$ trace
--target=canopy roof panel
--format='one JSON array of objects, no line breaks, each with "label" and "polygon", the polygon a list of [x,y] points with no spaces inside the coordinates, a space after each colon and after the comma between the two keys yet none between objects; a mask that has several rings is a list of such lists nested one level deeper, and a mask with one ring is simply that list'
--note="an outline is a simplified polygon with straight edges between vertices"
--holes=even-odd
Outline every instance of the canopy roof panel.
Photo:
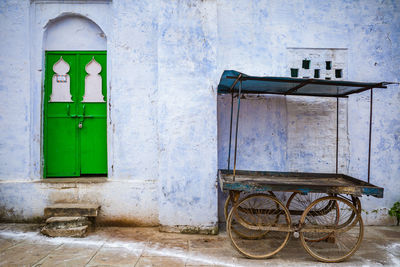
[{"label": "canopy roof panel", "polygon": [[332,97],[346,97],[351,94],[357,93],[374,88],[386,88],[386,85],[393,84],[389,82],[369,83],[362,82],[342,81],[333,80],[311,79],[294,78],[284,77],[267,77],[251,76],[232,70],[225,70],[222,75],[218,88],[218,93],[225,94],[239,91],[240,80],[242,83],[242,93],[251,94],[268,94],[291,95],[319,96]]}]

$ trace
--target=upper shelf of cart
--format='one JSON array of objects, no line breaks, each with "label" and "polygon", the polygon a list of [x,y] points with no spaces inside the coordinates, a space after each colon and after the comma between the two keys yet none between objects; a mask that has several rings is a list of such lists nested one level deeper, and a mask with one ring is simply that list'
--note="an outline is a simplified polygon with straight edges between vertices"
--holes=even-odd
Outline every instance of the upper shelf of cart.
[{"label": "upper shelf of cart", "polygon": [[251,76],[232,70],[225,70],[222,75],[218,88],[218,93],[223,94],[228,94],[232,92],[238,93],[241,81],[242,85],[241,92],[247,94],[267,94],[290,95],[318,96],[329,97],[346,97],[351,94],[357,93],[374,88],[386,88],[386,85],[395,83],[391,82],[383,82],[373,83],[346,81],[314,79],[284,77],[268,77]]}]

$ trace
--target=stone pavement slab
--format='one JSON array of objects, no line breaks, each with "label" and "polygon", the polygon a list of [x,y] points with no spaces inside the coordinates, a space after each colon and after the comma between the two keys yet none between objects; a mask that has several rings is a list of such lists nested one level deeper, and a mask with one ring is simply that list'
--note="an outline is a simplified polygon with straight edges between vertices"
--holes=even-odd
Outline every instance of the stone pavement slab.
[{"label": "stone pavement slab", "polygon": [[[86,238],[52,238],[41,235],[39,231],[39,225],[19,224],[0,224],[0,266],[120,266],[170,266],[174,267],[185,266],[223,266],[227,267],[250,266],[334,266],[331,264],[327,264],[316,261],[304,251],[299,240],[292,237],[285,248],[272,258],[265,260],[256,260],[248,259],[240,255],[231,245],[226,232],[222,231],[219,235],[213,236],[174,234],[176,233],[160,233],[157,228],[128,228],[112,227],[98,228]],[[367,226],[365,230],[364,239],[360,249],[349,259],[345,262],[334,264],[335,267],[340,266],[400,266],[400,227],[377,227]]]},{"label": "stone pavement slab", "polygon": [[103,246],[94,256],[90,261],[87,266],[135,266],[139,259],[142,252],[135,251],[131,251],[130,249],[122,247],[107,247]]},{"label": "stone pavement slab", "polygon": [[185,263],[186,259],[182,258],[171,257],[155,256],[149,257],[145,256],[147,257],[141,257],[140,259],[135,266],[136,267],[148,267],[146,266],[159,267],[171,266],[178,267],[185,267]]},{"label": "stone pavement slab", "polygon": [[26,241],[20,243],[5,250],[0,253],[0,266],[14,265],[15,266],[28,266],[39,261],[47,256],[55,249],[60,245],[53,244],[44,244],[36,245],[32,244],[29,240],[24,240]]},{"label": "stone pavement slab", "polygon": [[92,244],[84,247],[73,245],[75,244],[64,244],[54,249],[51,253],[36,264],[38,266],[46,267],[59,266],[85,266],[93,257],[96,253],[100,246],[101,245],[96,245]]}]

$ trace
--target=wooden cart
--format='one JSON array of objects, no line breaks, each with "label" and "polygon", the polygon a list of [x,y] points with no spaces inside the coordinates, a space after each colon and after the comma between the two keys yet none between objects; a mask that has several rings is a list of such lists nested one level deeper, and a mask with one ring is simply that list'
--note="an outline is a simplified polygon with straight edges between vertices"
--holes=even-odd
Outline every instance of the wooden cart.
[{"label": "wooden cart", "polygon": [[[300,238],[302,245],[310,255],[320,261],[327,262],[337,262],[342,261],[353,255],[360,245],[363,237],[363,221],[361,215],[361,204],[359,198],[363,195],[371,195],[379,198],[383,198],[383,189],[369,183],[370,177],[370,168],[373,88],[386,88],[387,83],[365,83],[327,80],[271,77],[258,77],[250,76],[234,71],[224,71],[218,89],[218,94],[231,94],[231,115],[228,160],[228,169],[219,170],[219,181],[222,190],[229,192],[224,208],[227,230],[228,234],[233,246],[243,255],[250,258],[261,259],[271,257],[280,251],[287,243],[292,233],[295,238]],[[346,97],[351,94],[362,92],[370,89],[370,119],[368,169],[368,183],[338,172],[338,129],[336,141],[336,173],[309,173],[254,171],[236,170],[237,140],[239,123],[240,101],[243,94],[270,94],[330,97],[336,98],[337,104],[337,130],[339,121],[339,98]],[[231,157],[233,110],[234,98],[237,98],[236,130],[234,148],[234,167],[230,169]],[[291,192],[290,197],[285,201],[286,195],[282,192]]]}]

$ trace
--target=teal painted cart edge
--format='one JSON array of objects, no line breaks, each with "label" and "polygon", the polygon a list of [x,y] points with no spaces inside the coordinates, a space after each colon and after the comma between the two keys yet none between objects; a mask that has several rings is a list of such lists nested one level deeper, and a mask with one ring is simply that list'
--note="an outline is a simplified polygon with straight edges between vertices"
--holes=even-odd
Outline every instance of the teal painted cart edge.
[{"label": "teal painted cart edge", "polygon": [[[368,195],[379,198],[383,198],[384,189],[347,175],[330,173],[325,173],[275,172],[236,170],[236,175],[245,175],[250,177],[246,181],[229,179],[229,176],[233,174],[232,170],[220,169],[218,174],[221,190],[227,190],[253,192],[273,191],[296,192],[305,194],[310,193],[321,193],[344,194],[348,194],[357,196]],[[325,177],[328,180],[338,178],[344,179],[347,183],[343,186],[301,184],[301,182],[297,184],[289,184],[285,183],[285,177],[289,176],[294,176],[309,182],[313,179]],[[279,183],[272,184],[265,181],[264,177],[274,177],[279,179]],[[252,175],[254,177],[258,176],[258,179],[251,179]]]}]

